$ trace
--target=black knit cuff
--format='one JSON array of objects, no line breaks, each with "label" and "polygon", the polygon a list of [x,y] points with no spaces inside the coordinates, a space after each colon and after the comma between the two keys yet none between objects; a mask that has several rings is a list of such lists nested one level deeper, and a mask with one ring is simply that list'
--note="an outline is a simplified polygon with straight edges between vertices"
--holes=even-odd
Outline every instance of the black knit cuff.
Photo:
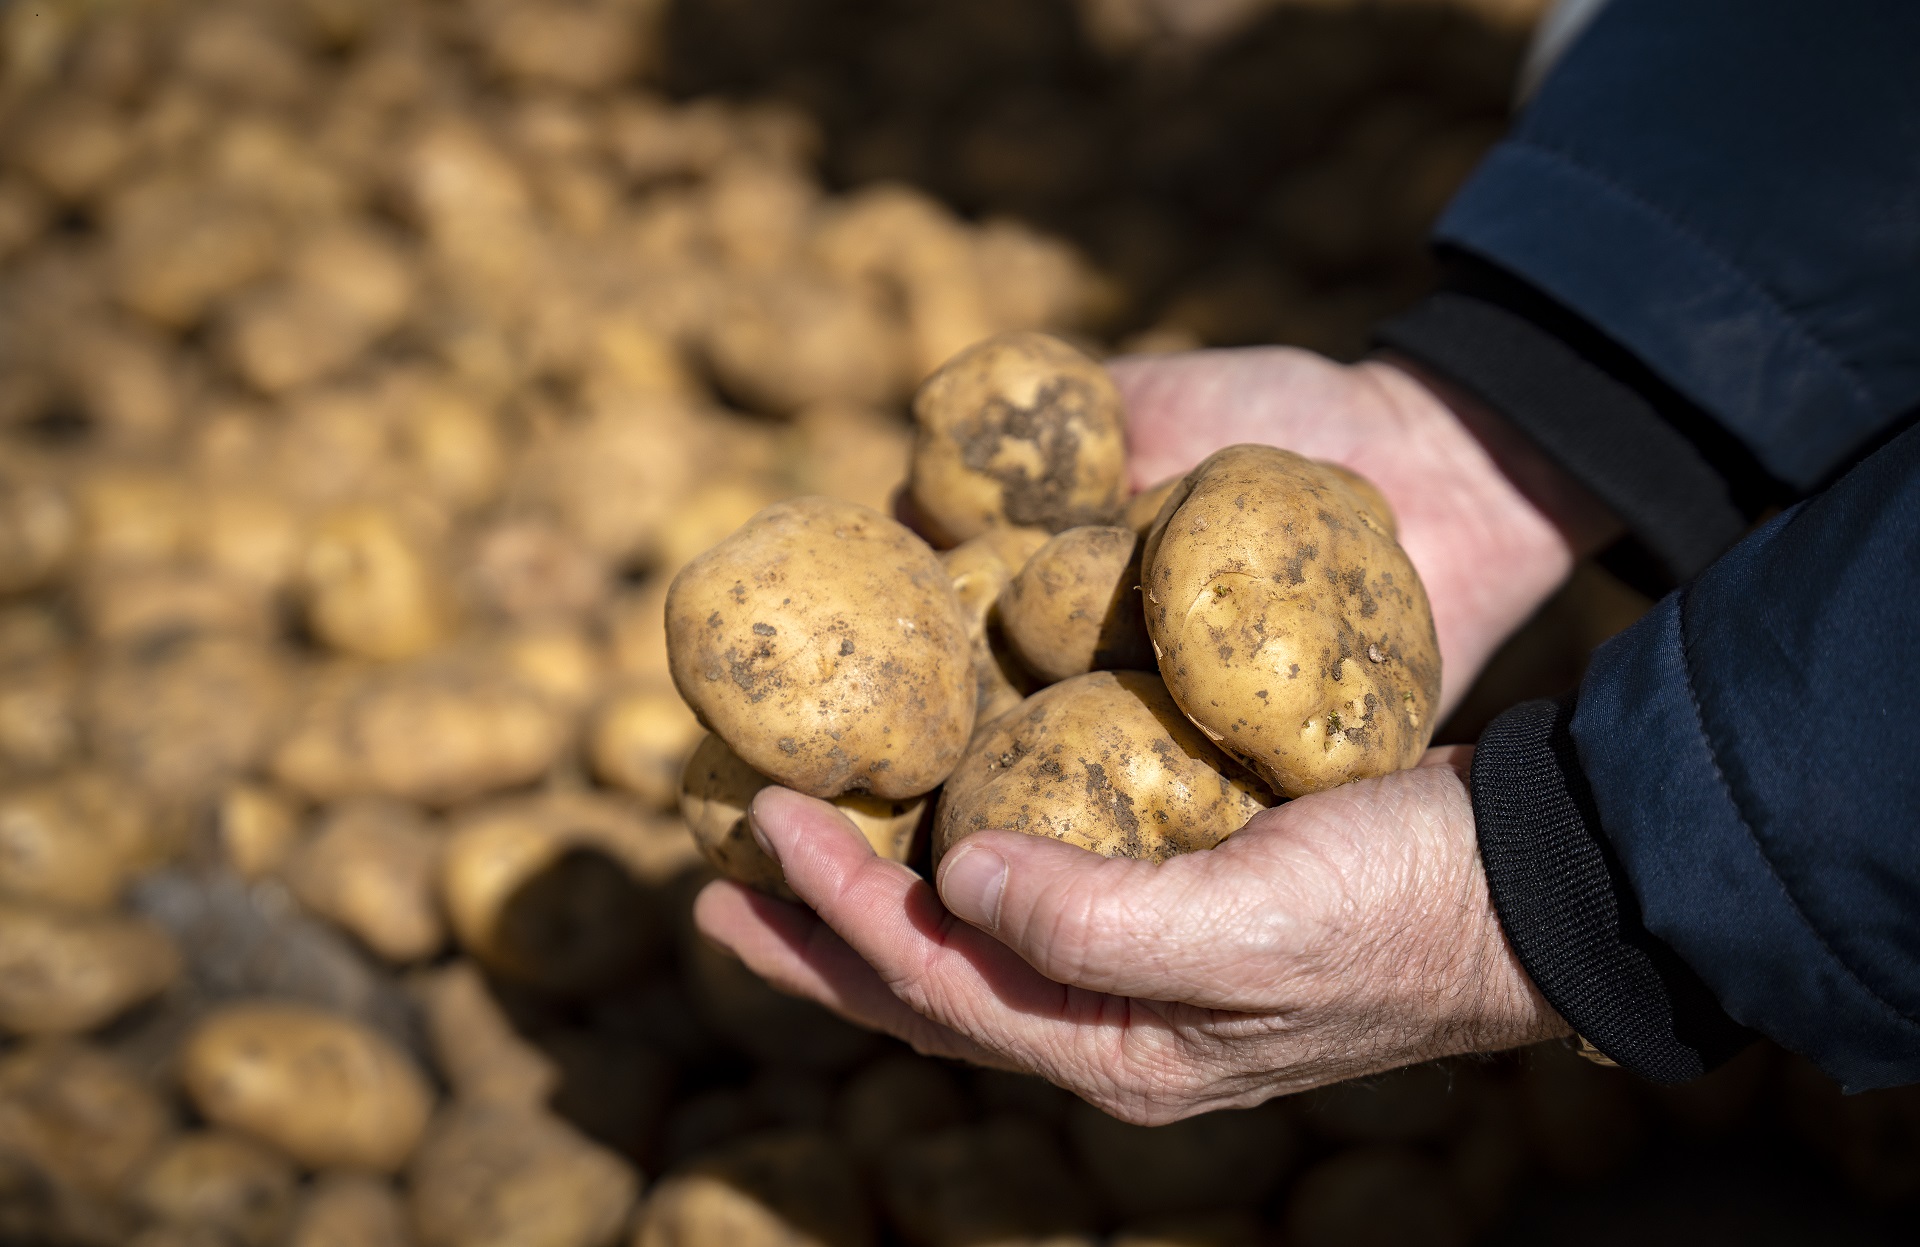
[{"label": "black knit cuff", "polygon": [[1752,517],[1783,494],[1736,441],[1621,350],[1557,304],[1486,263],[1458,254],[1450,256],[1446,287],[1375,329],[1375,342],[1405,355],[1481,399],[1609,507],[1673,584],[1688,580],[1744,536]]},{"label": "black knit cuff", "polygon": [[1480,849],[1493,901],[1508,939],[1535,986],[1578,1034],[1618,1064],[1656,1083],[1679,1083],[1701,1076],[1735,1054],[1755,1037],[1728,1017],[1699,978],[1667,947],[1647,931],[1625,874],[1605,840],[1570,734],[1571,700],[1526,702],[1506,712],[1482,733],[1472,762],[1471,789]]}]

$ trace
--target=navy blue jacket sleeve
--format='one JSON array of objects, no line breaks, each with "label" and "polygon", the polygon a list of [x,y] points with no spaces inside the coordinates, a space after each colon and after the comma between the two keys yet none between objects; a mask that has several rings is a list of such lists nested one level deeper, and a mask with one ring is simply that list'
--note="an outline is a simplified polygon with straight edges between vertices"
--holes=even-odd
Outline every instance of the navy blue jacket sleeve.
[{"label": "navy blue jacket sleeve", "polygon": [[[1491,890],[1516,951],[1550,1002],[1607,1055],[1650,1077],[1674,1082],[1710,1069],[1757,1031],[1803,1053],[1854,1090],[1920,1080],[1920,722],[1908,708],[1920,667],[1920,431],[1920,277],[1920,4],[1891,0],[1614,0],[1551,73],[1528,111],[1451,205],[1436,233],[1454,274],[1440,293],[1382,329],[1381,339],[1480,395],[1611,505],[1680,589],[1596,655],[1576,698],[1515,708],[1484,733],[1474,765],[1474,801]],[[1749,523],[1775,504],[1791,508],[1749,536]]]}]

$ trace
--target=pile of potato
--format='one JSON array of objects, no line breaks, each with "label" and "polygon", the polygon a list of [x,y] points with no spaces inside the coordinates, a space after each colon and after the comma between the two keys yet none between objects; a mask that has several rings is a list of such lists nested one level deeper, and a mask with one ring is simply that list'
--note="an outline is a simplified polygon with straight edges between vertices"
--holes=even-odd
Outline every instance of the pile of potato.
[{"label": "pile of potato", "polygon": [[[885,516],[896,481],[941,473],[918,463],[908,403],[924,377],[970,344],[1038,331],[1070,340],[1089,421],[1112,420],[1100,373],[1079,353],[1145,329],[1159,342],[1230,339],[1215,302],[1164,291],[1017,217],[958,211],[905,181],[850,176],[832,100],[819,92],[671,93],[684,70],[806,7],[708,29],[719,0],[54,0],[0,7],[0,1241],[164,1247],[673,1243],[688,1247],[977,1247],[990,1242],[1253,1247],[1279,1226],[1297,1243],[1458,1242],[1501,1218],[1527,1174],[1584,1182],[1614,1172],[1666,1123],[1730,1134],[1781,1100],[1865,1191],[1909,1198],[1914,1113],[1897,1097],[1837,1100],[1817,1082],[1753,1062],[1690,1099],[1655,1100],[1563,1053],[1455,1072],[1432,1070],[1152,1132],[1121,1126],[1037,1083],[925,1060],[772,992],[690,930],[689,898],[712,874],[678,812],[683,804],[730,871],[752,861],[738,821],[754,787],[804,753],[880,851],[903,855],[931,813],[926,795],[1014,704],[1079,688],[1155,719],[1230,784],[1211,824],[1224,829],[1280,785],[1165,708],[1193,695],[1155,675],[1153,616],[1084,627],[1126,578],[1162,498],[1126,499],[1109,473],[1090,494],[1004,498],[1013,524],[985,531],[960,473],[920,501],[957,544],[939,556]],[[676,691],[664,617],[673,578],[759,513],[787,516],[789,542],[852,514],[895,571],[873,590],[928,621],[910,642],[940,656],[923,729],[939,750],[802,750],[805,721],[757,742],[720,722],[711,741]],[[979,66],[980,45],[907,42],[856,22],[830,28],[898,66]],[[867,664],[874,611],[819,658]],[[952,3],[914,18],[964,25],[989,6]],[[969,168],[1014,168],[983,146]]]}]

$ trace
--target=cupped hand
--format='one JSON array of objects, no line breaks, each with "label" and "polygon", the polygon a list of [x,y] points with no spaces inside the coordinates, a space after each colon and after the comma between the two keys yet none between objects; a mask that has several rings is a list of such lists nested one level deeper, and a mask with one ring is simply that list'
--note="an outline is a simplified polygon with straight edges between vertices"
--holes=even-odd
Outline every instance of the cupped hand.
[{"label": "cupped hand", "polygon": [[807,908],[779,901],[726,882],[711,883],[696,901],[700,928],[781,989],[812,998],[859,1023],[895,1034],[923,1052],[1040,1074],[1127,1121],[1152,1124],[1456,1053],[1506,1048],[1567,1032],[1515,961],[1489,902],[1461,769],[1469,750],[1432,750],[1421,767],[1299,799],[1261,814],[1219,848],[1155,863],[1100,857],[1057,841],[1007,832],[977,832],[950,851],[938,871],[939,892],[905,866],[879,857],[832,805],[779,788],[763,789],[750,808],[751,825]]},{"label": "cupped hand", "polygon": [[1442,660],[1441,716],[1451,710],[1492,653],[1563,581],[1577,556],[1599,547],[1616,527],[1600,505],[1490,413],[1407,364],[1377,360],[1346,366],[1294,348],[1250,348],[1119,359],[1108,364],[1127,403],[1132,472],[1137,489],[1185,472],[1213,451],[1240,442],[1265,443],[1346,466],[1373,481],[1396,511],[1400,539],[1430,597]]}]

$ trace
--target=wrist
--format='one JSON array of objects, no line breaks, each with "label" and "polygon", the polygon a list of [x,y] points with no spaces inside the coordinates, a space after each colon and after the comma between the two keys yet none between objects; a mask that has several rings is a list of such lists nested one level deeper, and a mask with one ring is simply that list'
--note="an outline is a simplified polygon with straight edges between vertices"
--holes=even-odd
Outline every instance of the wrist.
[{"label": "wrist", "polygon": [[1401,445],[1375,456],[1361,453],[1352,465],[1380,487],[1401,521],[1402,544],[1429,587],[1445,672],[1442,711],[1448,712],[1494,650],[1562,584],[1577,559],[1602,548],[1621,532],[1619,523],[1586,489],[1470,395],[1447,384],[1404,359],[1388,356],[1356,364],[1356,374],[1392,414],[1390,425]]}]

